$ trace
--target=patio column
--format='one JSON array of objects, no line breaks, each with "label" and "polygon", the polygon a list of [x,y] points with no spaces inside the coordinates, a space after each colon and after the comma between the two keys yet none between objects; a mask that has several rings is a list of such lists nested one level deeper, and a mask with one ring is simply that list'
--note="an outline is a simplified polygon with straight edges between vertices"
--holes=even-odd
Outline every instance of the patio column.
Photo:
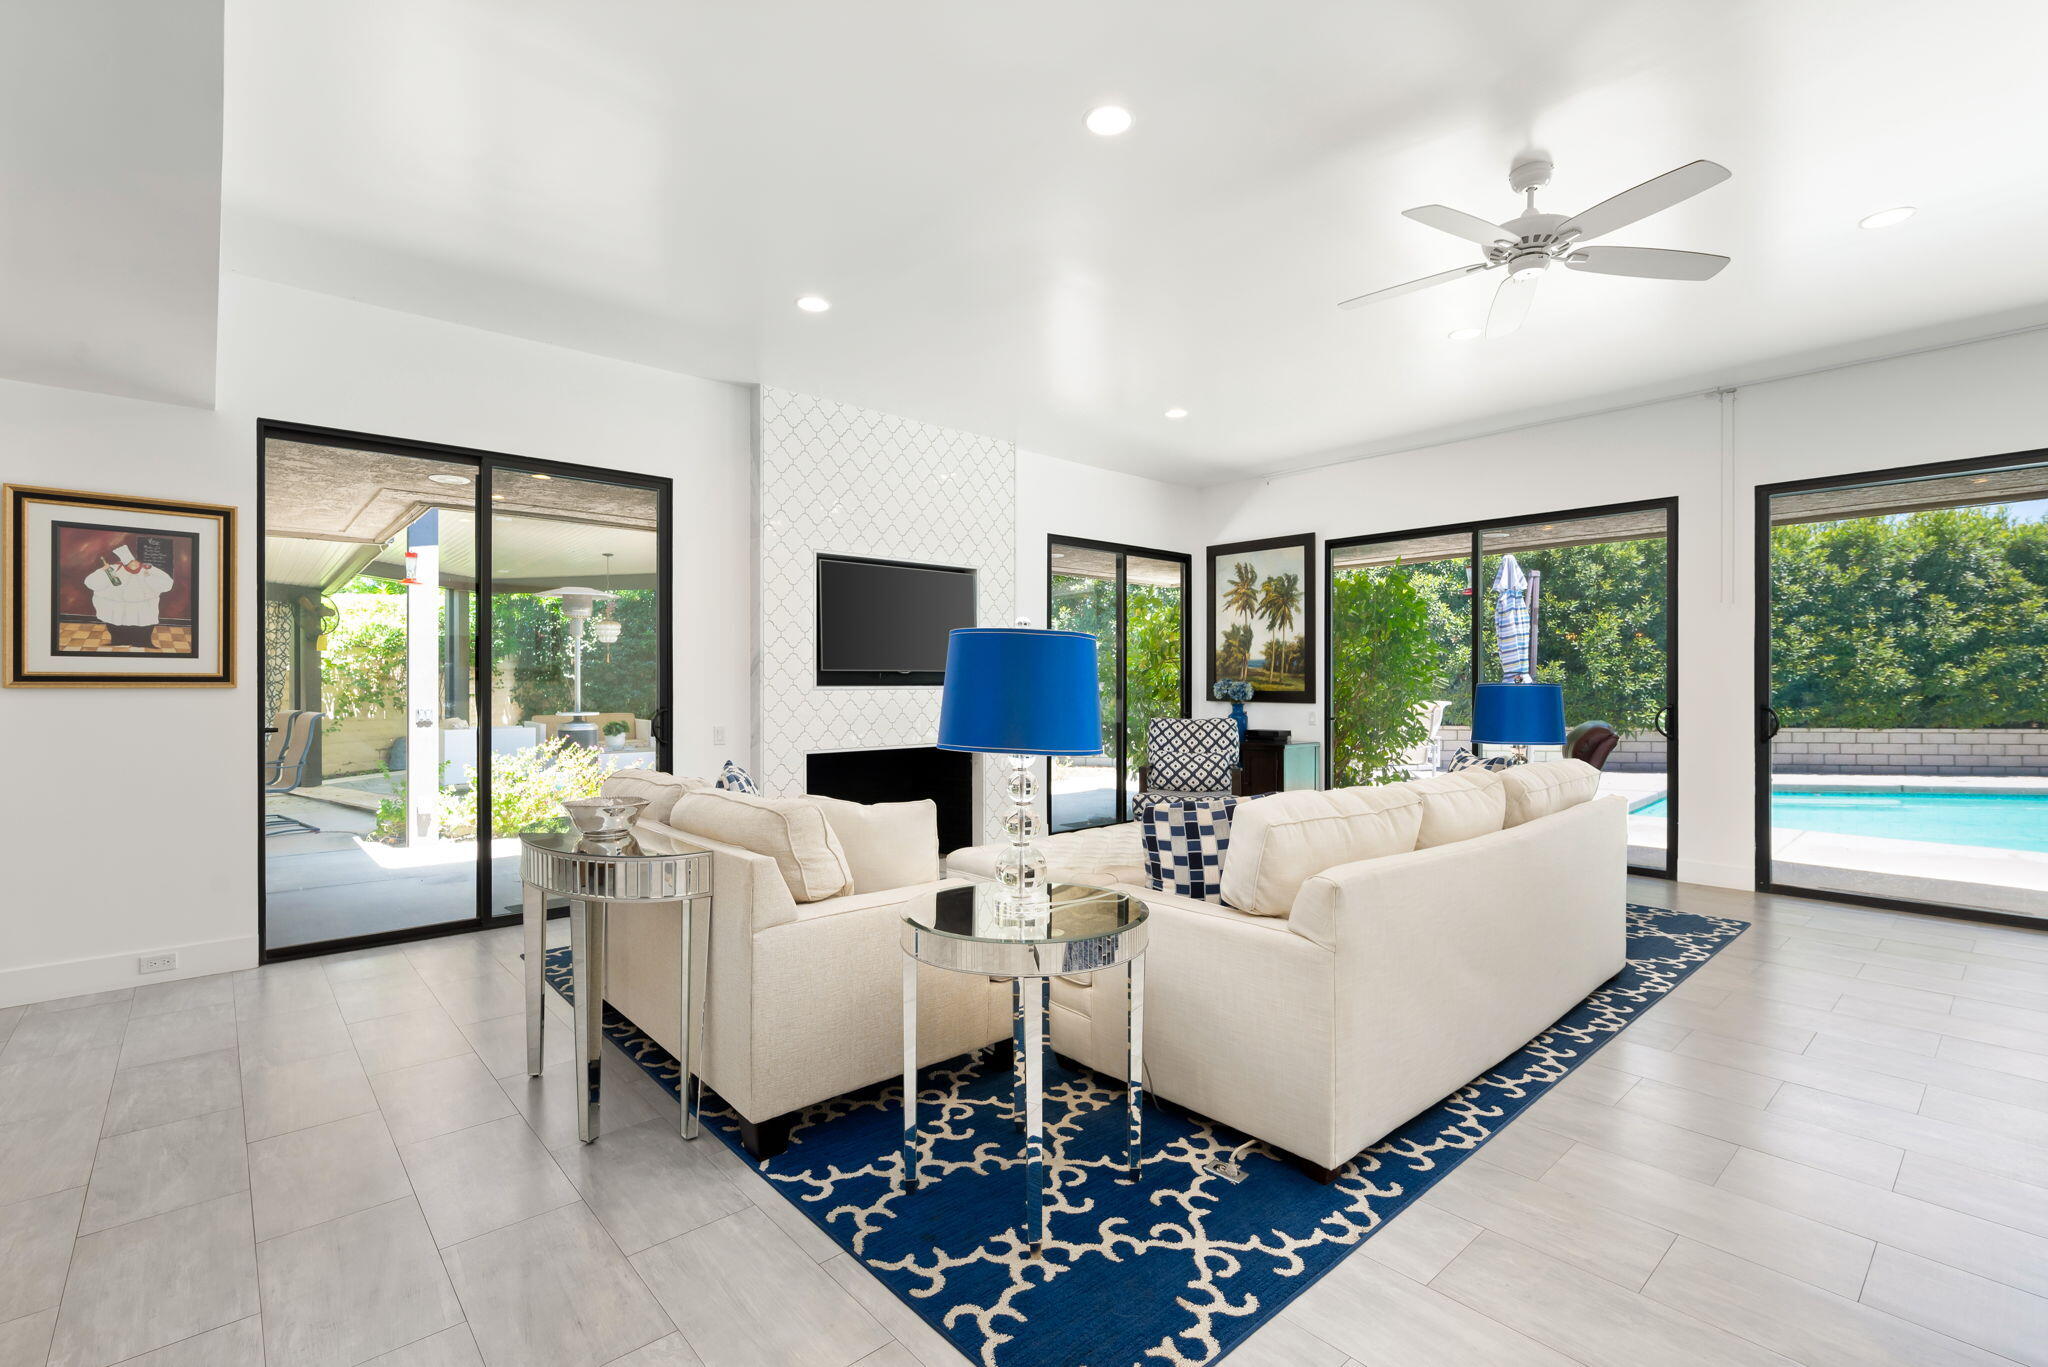
[{"label": "patio column", "polygon": [[408,720],[406,777],[407,843],[412,846],[437,840],[440,759],[441,644],[438,510],[428,510],[408,527],[406,556],[406,716]]}]

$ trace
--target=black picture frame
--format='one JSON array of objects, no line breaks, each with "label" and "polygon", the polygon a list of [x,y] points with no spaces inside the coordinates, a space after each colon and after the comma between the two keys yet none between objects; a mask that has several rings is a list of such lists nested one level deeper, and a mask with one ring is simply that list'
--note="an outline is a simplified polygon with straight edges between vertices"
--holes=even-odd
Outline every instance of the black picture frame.
[{"label": "black picture frame", "polygon": [[[1207,620],[1204,646],[1206,695],[1213,698],[1216,684],[1224,677],[1249,677],[1254,689],[1253,703],[1316,703],[1317,681],[1321,668],[1316,549],[1317,536],[1311,533],[1216,545],[1207,548]],[[1240,564],[1249,570],[1259,590],[1279,575],[1294,574],[1299,586],[1299,603],[1289,605],[1291,620],[1277,629],[1284,632],[1298,625],[1301,635],[1284,672],[1267,669],[1264,655],[1256,649],[1272,637],[1273,621],[1241,603],[1226,608],[1225,599],[1237,591]],[[1228,633],[1249,627],[1252,650],[1231,666],[1223,664]],[[1273,687],[1261,674],[1299,681],[1294,687]],[[1230,653],[1239,658],[1242,643]]]}]

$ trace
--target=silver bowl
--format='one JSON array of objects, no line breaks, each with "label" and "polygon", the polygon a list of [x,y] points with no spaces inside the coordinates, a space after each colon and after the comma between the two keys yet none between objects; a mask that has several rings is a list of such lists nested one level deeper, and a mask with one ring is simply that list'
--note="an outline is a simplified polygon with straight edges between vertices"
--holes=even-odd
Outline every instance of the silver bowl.
[{"label": "silver bowl", "polygon": [[596,796],[563,800],[562,805],[576,829],[587,836],[613,836],[627,833],[634,818],[648,804],[646,799],[618,796]]}]

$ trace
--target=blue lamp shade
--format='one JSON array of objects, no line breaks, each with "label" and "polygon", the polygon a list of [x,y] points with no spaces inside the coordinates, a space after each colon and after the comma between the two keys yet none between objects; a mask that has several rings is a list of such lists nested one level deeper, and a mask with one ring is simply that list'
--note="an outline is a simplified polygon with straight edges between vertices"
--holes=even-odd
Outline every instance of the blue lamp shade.
[{"label": "blue lamp shade", "polygon": [[986,753],[1067,756],[1097,755],[1103,751],[1098,691],[1096,638],[1085,633],[1023,628],[958,628],[951,630],[937,746],[942,749]]},{"label": "blue lamp shade", "polygon": [[1566,736],[1561,685],[1534,683],[1514,684],[1484,683],[1477,685],[1472,740],[1483,744],[1562,745]]}]

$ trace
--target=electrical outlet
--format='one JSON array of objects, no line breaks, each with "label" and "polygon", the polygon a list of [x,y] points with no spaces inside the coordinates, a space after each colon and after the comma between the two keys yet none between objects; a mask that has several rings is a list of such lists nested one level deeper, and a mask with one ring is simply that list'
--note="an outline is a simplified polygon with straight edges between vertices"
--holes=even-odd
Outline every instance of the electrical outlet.
[{"label": "electrical outlet", "polygon": [[139,956],[137,963],[137,973],[142,974],[160,973],[175,969],[177,964],[177,956],[175,952]]},{"label": "electrical outlet", "polygon": [[712,743],[716,746],[724,746],[726,742],[726,727],[722,725],[717,725],[712,728]]}]

